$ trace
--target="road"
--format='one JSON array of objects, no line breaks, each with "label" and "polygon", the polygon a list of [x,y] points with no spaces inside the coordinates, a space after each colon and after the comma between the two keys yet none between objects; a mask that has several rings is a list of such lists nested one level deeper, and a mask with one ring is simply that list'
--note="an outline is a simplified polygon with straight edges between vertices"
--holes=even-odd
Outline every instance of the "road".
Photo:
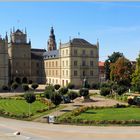
[{"label": "road", "polygon": [[[140,127],[120,127],[112,126],[106,127],[88,126],[60,125],[48,124],[35,122],[31,122],[16,120],[12,119],[0,118],[0,140],[24,140],[28,139],[37,140],[119,140],[139,140],[140,138]],[[17,131],[21,131],[21,135],[19,136],[15,136],[13,133]]]}]

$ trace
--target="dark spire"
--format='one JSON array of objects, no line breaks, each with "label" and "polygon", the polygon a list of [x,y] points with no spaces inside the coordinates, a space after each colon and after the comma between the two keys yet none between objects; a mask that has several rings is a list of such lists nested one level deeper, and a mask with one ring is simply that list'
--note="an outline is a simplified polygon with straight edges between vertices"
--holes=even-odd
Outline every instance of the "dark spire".
[{"label": "dark spire", "polygon": [[6,31],[6,35],[5,38],[7,42],[8,40],[8,36]]},{"label": "dark spire", "polygon": [[51,28],[50,35],[54,35],[54,30],[52,26]]}]

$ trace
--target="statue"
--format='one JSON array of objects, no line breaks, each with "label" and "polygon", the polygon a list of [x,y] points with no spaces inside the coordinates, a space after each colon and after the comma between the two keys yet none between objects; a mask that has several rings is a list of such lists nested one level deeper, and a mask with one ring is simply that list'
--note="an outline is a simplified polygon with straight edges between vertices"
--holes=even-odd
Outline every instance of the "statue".
[{"label": "statue", "polygon": [[83,80],[83,88],[88,88],[88,82],[86,78],[86,76]]}]

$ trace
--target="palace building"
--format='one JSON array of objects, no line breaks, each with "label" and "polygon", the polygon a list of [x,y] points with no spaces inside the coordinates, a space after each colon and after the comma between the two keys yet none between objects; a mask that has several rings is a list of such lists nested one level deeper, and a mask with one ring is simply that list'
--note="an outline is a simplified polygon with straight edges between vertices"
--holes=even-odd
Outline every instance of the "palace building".
[{"label": "palace building", "polygon": [[58,48],[56,43],[54,30],[52,26],[50,33],[49,39],[47,43],[47,51],[44,49],[36,49],[32,48],[31,41],[27,39],[27,34],[26,29],[24,32],[18,29],[16,31],[13,29],[10,34],[10,38],[8,42],[8,38],[7,33],[4,39],[0,38],[0,88],[2,85],[6,85],[17,78],[21,80],[25,79],[24,80],[36,82],[40,84],[47,84],[45,83],[54,84],[59,84],[65,87],[69,82],[77,86],[77,87],[81,85],[84,78],[86,78],[90,84],[99,82],[99,72],[98,68],[99,54],[99,42],[92,44],[85,40],[80,38],[74,38],[65,44],[60,42]]},{"label": "palace building", "polygon": [[59,48],[57,50],[56,46],[55,37],[53,28],[51,28],[48,44],[48,51],[43,54],[44,58],[44,68],[46,79],[46,83],[53,84],[59,84],[63,86],[65,86],[69,83],[71,83],[77,86],[78,88],[82,83],[83,79],[85,78],[87,79],[89,83],[98,83],[99,81],[98,60],[99,62],[99,44],[98,40],[96,45],[92,44],[83,39],[77,38],[75,38],[71,40],[67,43],[62,44],[62,43],[59,44]]}]

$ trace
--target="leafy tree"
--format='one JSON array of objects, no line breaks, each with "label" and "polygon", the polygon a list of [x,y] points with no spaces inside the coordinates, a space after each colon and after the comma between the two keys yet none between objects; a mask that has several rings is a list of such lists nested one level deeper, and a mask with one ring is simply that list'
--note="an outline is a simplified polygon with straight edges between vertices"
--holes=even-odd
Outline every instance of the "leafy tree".
[{"label": "leafy tree", "polygon": [[14,83],[12,83],[11,87],[14,91],[15,90],[18,88],[18,85],[15,81]]},{"label": "leafy tree", "polygon": [[135,90],[140,92],[140,53],[138,57],[136,60],[136,68],[133,74],[132,75],[132,84],[135,89]]},{"label": "leafy tree", "polygon": [[64,87],[63,87],[59,89],[59,93],[62,95],[64,95],[68,92],[68,88]]},{"label": "leafy tree", "polygon": [[118,58],[123,56],[123,53],[117,52],[113,52],[113,54],[109,56],[108,57],[108,58],[105,62],[105,70],[106,80],[110,80],[110,65],[111,63],[115,63],[116,62]]},{"label": "leafy tree", "polygon": [[122,85],[125,84],[126,84],[126,81],[129,87],[130,85],[132,71],[131,66],[131,62],[127,59],[123,57],[121,57],[114,63],[112,63],[110,68],[111,68],[110,76],[111,80],[117,82],[117,83]]},{"label": "leafy tree", "polygon": [[29,88],[28,84],[22,84],[22,87],[25,92],[29,90]]},{"label": "leafy tree", "polygon": [[29,118],[30,116],[30,112],[31,108],[30,105],[34,102],[36,101],[36,97],[34,93],[30,92],[26,93],[25,93],[24,97],[26,101],[29,105]]},{"label": "leafy tree", "polygon": [[32,83],[31,88],[32,86],[32,89],[36,90],[34,89],[38,88],[38,84],[36,83]]},{"label": "leafy tree", "polygon": [[61,95],[59,93],[55,92],[54,91],[51,97],[51,100],[54,105],[57,106],[61,103],[62,99]]},{"label": "leafy tree", "polygon": [[54,86],[55,90],[59,90],[60,87],[62,87],[58,84],[55,84]]}]

